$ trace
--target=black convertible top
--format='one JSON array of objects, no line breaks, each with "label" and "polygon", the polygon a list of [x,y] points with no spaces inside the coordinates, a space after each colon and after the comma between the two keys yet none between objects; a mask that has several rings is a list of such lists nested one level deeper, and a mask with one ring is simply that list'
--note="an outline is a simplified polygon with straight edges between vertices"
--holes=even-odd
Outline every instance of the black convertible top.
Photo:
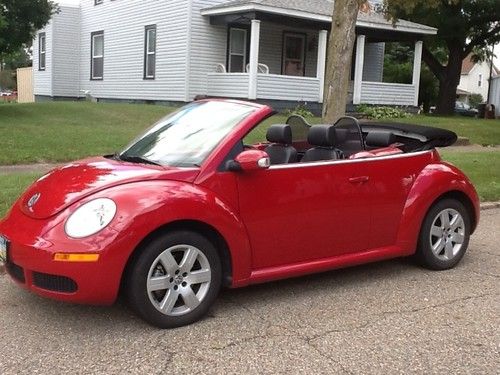
[{"label": "black convertible top", "polygon": [[444,129],[427,126],[403,123],[388,123],[363,121],[359,123],[364,133],[373,130],[379,130],[396,131],[402,136],[414,137],[415,136],[420,136],[423,143],[427,143],[433,147],[444,147],[449,146],[455,143],[457,139],[457,135],[454,132]]},{"label": "black convertible top", "polygon": [[[371,132],[384,133],[382,132],[393,133],[397,143],[402,143],[401,149],[405,152],[409,152],[427,150],[437,147],[444,147],[449,146],[455,143],[457,139],[456,133],[444,129],[428,126],[394,122],[359,121],[355,118],[346,116],[339,119],[335,124],[336,127],[340,127],[347,128],[359,133],[359,137],[364,148],[364,143],[363,139]],[[311,126],[306,119],[301,116],[293,114],[289,117],[286,123],[291,126],[294,140],[298,141],[307,139],[307,135],[308,131]]]}]

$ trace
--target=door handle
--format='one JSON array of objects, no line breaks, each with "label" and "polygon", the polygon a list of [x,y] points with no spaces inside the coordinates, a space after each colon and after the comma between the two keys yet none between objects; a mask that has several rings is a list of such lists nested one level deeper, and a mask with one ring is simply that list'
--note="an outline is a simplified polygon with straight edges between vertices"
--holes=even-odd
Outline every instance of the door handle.
[{"label": "door handle", "polygon": [[355,177],[349,178],[349,182],[354,184],[355,183],[365,183],[369,181],[369,177],[367,176],[357,176],[359,177]]}]

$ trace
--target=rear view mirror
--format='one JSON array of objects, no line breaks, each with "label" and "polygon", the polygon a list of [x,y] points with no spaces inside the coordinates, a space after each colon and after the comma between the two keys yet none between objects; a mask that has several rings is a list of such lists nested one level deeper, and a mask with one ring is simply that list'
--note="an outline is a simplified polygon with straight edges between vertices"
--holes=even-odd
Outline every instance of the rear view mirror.
[{"label": "rear view mirror", "polygon": [[239,154],[234,160],[230,161],[228,165],[228,169],[232,171],[250,171],[262,169],[266,169],[270,167],[270,160],[269,156],[266,152],[259,150],[246,150]]}]

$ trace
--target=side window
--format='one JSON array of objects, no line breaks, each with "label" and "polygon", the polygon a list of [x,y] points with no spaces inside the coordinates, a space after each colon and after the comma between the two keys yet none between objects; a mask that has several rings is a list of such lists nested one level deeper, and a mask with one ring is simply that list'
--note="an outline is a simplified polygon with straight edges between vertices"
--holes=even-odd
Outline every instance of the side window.
[{"label": "side window", "polygon": [[39,37],[38,43],[39,45],[38,57],[39,59],[39,70],[43,72],[46,68],[46,34],[44,33],[40,33],[38,37]]},{"label": "side window", "polygon": [[145,27],[145,40],[144,63],[144,79],[155,79],[156,63],[156,25],[150,25]]},{"label": "side window", "polygon": [[91,34],[91,80],[103,80],[103,72],[104,64],[103,66],[104,58],[104,31],[99,31]]},{"label": "side window", "polygon": [[478,87],[482,87],[482,74],[479,74],[478,79]]}]

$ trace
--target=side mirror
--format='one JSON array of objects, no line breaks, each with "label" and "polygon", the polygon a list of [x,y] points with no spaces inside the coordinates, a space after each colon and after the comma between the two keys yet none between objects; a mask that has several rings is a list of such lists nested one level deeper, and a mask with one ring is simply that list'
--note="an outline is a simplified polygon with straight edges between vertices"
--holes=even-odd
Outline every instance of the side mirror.
[{"label": "side mirror", "polygon": [[246,150],[241,153],[233,160],[228,163],[228,169],[232,171],[252,171],[262,169],[266,169],[270,167],[270,160],[269,156],[266,152],[259,150]]}]

